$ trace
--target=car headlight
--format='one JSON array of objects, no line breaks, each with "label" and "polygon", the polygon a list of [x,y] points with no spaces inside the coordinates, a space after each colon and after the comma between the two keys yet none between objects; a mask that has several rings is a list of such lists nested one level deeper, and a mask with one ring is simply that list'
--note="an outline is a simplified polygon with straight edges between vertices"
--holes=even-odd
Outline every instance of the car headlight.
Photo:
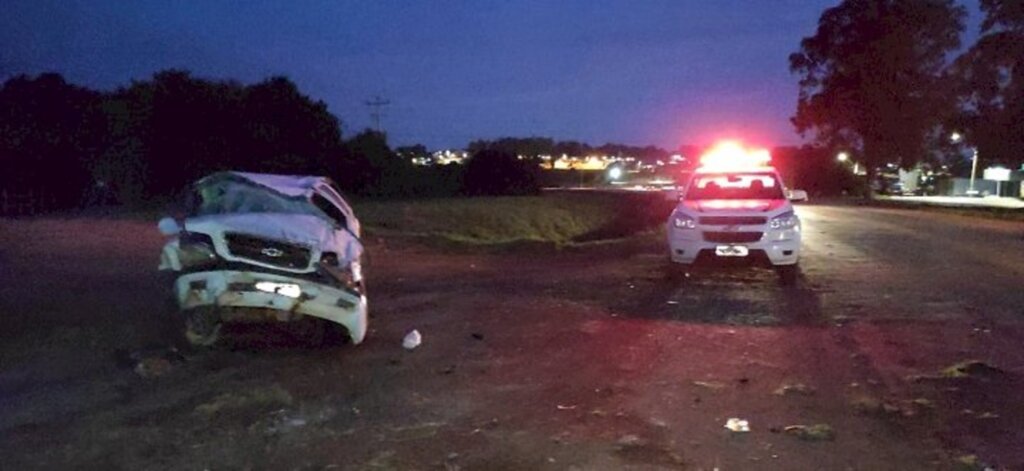
[{"label": "car headlight", "polygon": [[357,262],[351,262],[344,266],[340,266],[338,255],[333,252],[324,252],[321,258],[319,267],[327,274],[336,281],[337,285],[343,289],[357,295],[364,295],[364,286],[362,278],[361,265]]},{"label": "car headlight", "polygon": [[773,230],[781,230],[790,229],[797,226],[799,222],[799,220],[793,211],[789,211],[772,218],[769,222],[769,228]]},{"label": "car headlight", "polygon": [[696,229],[696,223],[695,219],[689,216],[682,214],[675,214],[672,219],[673,221],[673,225],[676,229],[685,230]]},{"label": "car headlight", "polygon": [[212,238],[208,235],[199,233],[185,232],[179,238],[179,260],[182,267],[196,267],[211,264],[217,260],[217,256],[214,247]]}]

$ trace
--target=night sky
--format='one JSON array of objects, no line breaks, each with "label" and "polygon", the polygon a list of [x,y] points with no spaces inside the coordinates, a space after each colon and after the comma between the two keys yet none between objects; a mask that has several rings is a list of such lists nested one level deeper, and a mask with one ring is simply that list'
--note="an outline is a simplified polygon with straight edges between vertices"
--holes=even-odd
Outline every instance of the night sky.
[{"label": "night sky", "polygon": [[702,145],[721,137],[738,137],[761,145],[800,143],[788,120],[796,106],[797,78],[789,74],[787,56],[796,50],[802,37],[813,33],[820,14],[839,0],[691,0],[597,1],[591,0],[469,1],[312,1],[251,2],[87,1],[5,0],[0,17],[0,78],[17,73],[60,72],[72,82],[108,90],[167,68],[183,68],[206,78],[233,78],[248,83],[273,75],[289,75],[307,95],[326,101],[331,111],[342,119],[346,136],[371,124],[365,101],[377,94],[391,100],[382,123],[394,144],[424,143],[430,148],[463,147],[471,139],[537,135],[600,144],[608,141],[675,148],[682,144]]}]

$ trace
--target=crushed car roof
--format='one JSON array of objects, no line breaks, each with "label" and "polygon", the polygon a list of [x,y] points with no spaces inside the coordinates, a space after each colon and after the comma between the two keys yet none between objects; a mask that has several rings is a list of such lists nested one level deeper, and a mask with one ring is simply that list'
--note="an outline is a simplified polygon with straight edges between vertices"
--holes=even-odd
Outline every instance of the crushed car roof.
[{"label": "crushed car roof", "polygon": [[317,184],[327,184],[331,181],[325,177],[317,176],[299,176],[255,173],[231,171],[225,171],[212,174],[198,181],[196,185],[201,185],[224,179],[234,180],[240,178],[259,185],[270,188],[281,194],[289,196],[301,196],[310,194]]}]

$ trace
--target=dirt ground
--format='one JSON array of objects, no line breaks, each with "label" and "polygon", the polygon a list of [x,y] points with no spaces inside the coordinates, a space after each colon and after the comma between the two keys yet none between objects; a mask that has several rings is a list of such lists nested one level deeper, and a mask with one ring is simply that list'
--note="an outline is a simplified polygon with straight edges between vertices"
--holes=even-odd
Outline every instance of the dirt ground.
[{"label": "dirt ground", "polygon": [[[1024,234],[1023,224],[900,210],[804,205],[805,245],[800,283],[780,286],[773,272],[760,269],[700,270],[676,280],[666,275],[662,236],[654,234],[566,249],[534,248],[495,251],[439,249],[395,239],[370,241],[371,331],[363,345],[314,349],[280,326],[237,328],[217,350],[169,352],[179,326],[167,301],[168,280],[155,271],[161,239],[153,222],[124,219],[0,220],[0,455],[4,469],[353,469],[450,470],[787,469],[868,470],[1024,468],[1024,406],[1020,402],[1024,370]],[[412,352],[401,349],[402,336],[414,327],[423,334],[423,344]],[[723,427],[731,417],[749,421],[750,432],[732,432]]]}]

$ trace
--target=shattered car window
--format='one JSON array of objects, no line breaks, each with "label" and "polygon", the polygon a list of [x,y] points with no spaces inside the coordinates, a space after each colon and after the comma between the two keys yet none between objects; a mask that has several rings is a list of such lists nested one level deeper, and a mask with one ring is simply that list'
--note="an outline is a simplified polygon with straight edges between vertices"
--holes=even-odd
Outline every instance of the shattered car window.
[{"label": "shattered car window", "polygon": [[193,196],[192,215],[197,216],[204,216],[222,214],[251,213],[272,213],[305,214],[321,217],[325,217],[322,211],[305,198],[293,198],[282,195],[264,187],[231,181],[221,181],[197,187]]},{"label": "shattered car window", "polygon": [[313,204],[328,216],[336,223],[341,226],[346,226],[347,219],[341,210],[321,195],[317,194],[313,194],[311,198]]}]

